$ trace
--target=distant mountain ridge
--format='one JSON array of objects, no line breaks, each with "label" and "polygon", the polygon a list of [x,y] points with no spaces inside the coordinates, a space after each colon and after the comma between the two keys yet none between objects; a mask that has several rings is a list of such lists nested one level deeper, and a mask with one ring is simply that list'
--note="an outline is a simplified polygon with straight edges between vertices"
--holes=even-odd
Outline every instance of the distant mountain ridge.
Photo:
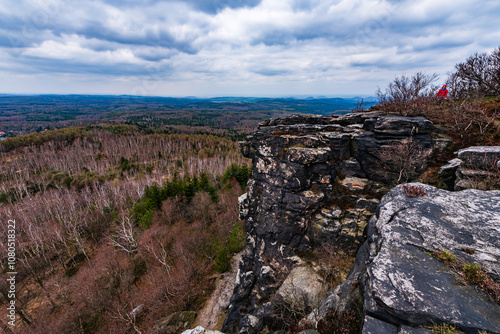
[{"label": "distant mountain ridge", "polygon": [[332,111],[352,108],[363,99],[365,107],[369,107],[377,103],[377,97],[357,97],[345,98],[335,97],[331,98],[325,97],[309,97],[305,98],[287,97],[272,98],[266,97],[233,97],[229,96],[225,97],[200,98],[191,96],[187,97],[164,97],[144,96],[122,95],[76,95],[72,94],[64,95],[51,94],[33,95],[20,95],[0,94],[0,105],[14,103],[66,103],[71,102],[75,103],[92,104],[96,103],[105,105],[110,104],[121,104],[125,103],[140,104],[149,104],[151,103],[169,105],[189,105],[197,103],[267,103],[288,105],[309,104],[316,106],[326,105],[330,107],[329,111]]},{"label": "distant mountain ridge", "polygon": [[[202,127],[249,132],[253,131],[258,123],[272,117],[280,117],[294,113],[317,114],[326,116],[349,113],[361,101],[361,97],[345,98],[311,97],[303,98],[220,97],[208,98],[186,97],[152,97],[121,95],[0,95],[0,131],[15,135],[48,129],[115,122],[138,125],[142,128],[153,128],[157,131],[184,132],[185,128],[179,129],[180,126],[196,127],[200,132]],[[376,103],[376,97],[363,98],[364,107],[369,108]]]}]

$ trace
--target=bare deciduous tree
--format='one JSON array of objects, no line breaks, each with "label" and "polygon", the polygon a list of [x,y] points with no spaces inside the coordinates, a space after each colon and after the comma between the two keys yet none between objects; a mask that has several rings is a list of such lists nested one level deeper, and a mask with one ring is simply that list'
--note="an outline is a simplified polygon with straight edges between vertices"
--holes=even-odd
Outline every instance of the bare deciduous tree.
[{"label": "bare deciduous tree", "polygon": [[134,228],[133,224],[128,216],[121,218],[120,225],[115,228],[113,235],[110,239],[111,243],[120,250],[124,251],[129,254],[134,254],[137,252],[138,246],[134,232]]},{"label": "bare deciduous tree", "polygon": [[352,112],[362,112],[366,110],[364,102],[364,99],[360,99],[362,100],[357,101],[354,107],[352,108],[351,109]]},{"label": "bare deciduous tree", "polygon": [[428,75],[423,72],[418,72],[412,76],[402,75],[395,78],[393,82],[390,83],[386,89],[385,93],[383,93],[378,89],[377,95],[382,103],[392,102],[403,103],[409,102],[410,100],[421,97],[426,97],[432,95],[434,91],[430,86],[438,78],[437,74]]},{"label": "bare deciduous tree", "polygon": [[500,46],[490,54],[486,53],[476,53],[468,58],[463,62],[455,65],[455,71],[450,74],[447,81],[455,98],[471,98],[485,96],[491,96],[500,95]]},{"label": "bare deciduous tree", "polygon": [[122,312],[118,309],[116,312],[110,311],[109,312],[112,318],[118,321],[122,322],[133,329],[138,334],[142,334],[142,333],[136,323],[136,317],[131,317],[130,314],[122,314]]},{"label": "bare deciduous tree", "polygon": [[379,105],[383,105],[386,112],[393,112],[405,115],[417,114],[426,110],[434,101],[434,95],[437,88],[431,84],[436,81],[438,77],[437,74],[432,74],[428,75],[423,72],[418,72],[412,76],[402,75],[395,78],[393,82],[390,83],[383,93],[379,87],[376,93],[379,100]]},{"label": "bare deciduous tree", "polygon": [[394,183],[398,184],[407,182],[415,178],[425,170],[427,165],[427,160],[430,154],[430,150],[425,150],[420,144],[410,137],[410,138],[395,142],[382,148],[377,155],[378,156],[381,169],[385,172],[387,176],[394,180]]}]

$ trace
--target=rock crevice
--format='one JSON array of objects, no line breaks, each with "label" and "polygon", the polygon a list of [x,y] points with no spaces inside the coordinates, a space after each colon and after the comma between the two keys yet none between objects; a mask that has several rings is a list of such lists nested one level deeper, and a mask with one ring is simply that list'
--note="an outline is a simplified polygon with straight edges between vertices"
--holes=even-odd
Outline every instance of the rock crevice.
[{"label": "rock crevice", "polygon": [[[476,333],[481,330],[500,334],[500,303],[480,285],[475,286],[465,281],[462,267],[469,265],[479,269],[496,285],[500,276],[500,192],[473,190],[452,192],[417,183],[396,186],[382,198],[392,184],[401,178],[402,172],[384,168],[384,155],[394,147],[416,150],[421,161],[404,174],[409,180],[426,170],[427,158],[437,142],[430,137],[432,122],[420,117],[410,118],[384,115],[380,112],[350,114],[336,118],[320,116],[295,115],[263,122],[253,136],[240,143],[243,154],[252,159],[253,173],[245,194],[240,197],[240,216],[245,219],[247,242],[240,266],[223,331],[229,333],[256,333],[283,329],[283,317],[291,310],[313,326],[333,310],[341,313],[353,308],[362,314],[363,333],[429,333],[431,324],[450,324],[467,333]],[[314,259],[314,251],[326,245],[333,245],[357,257],[344,283],[325,289],[321,266]],[[465,161],[474,161],[478,171],[490,167],[473,159],[496,148],[459,150],[456,159],[442,169],[443,182],[456,190],[467,186],[464,175],[487,175],[466,170]],[[459,260],[453,269],[434,254],[445,252]]]},{"label": "rock crevice", "polygon": [[[247,187],[247,193],[240,198],[241,217],[245,217],[245,227],[247,231],[247,247],[240,265],[240,272],[223,329],[228,332],[252,333],[261,331],[264,326],[272,326],[275,309],[281,298],[292,303],[289,297],[277,292],[295,268],[304,268],[312,280],[317,270],[307,259],[307,253],[328,242],[354,254],[364,240],[366,226],[378,203],[384,182],[392,183],[397,176],[381,168],[380,157],[384,148],[410,138],[424,151],[432,150],[431,122],[421,117],[410,118],[383,115],[379,112],[352,114],[336,118],[320,116],[295,115],[263,122],[255,133],[240,144],[242,153],[253,160],[253,173]],[[310,311],[315,305],[307,305],[302,312]],[[415,174],[419,174],[425,167],[425,162]],[[267,268],[266,275],[262,275],[263,268]]]}]

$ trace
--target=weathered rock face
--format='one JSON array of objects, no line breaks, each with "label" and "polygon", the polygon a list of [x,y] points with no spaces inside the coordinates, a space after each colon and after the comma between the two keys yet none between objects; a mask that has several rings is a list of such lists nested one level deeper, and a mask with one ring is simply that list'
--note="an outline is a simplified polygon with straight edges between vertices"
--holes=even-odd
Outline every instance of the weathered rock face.
[{"label": "weathered rock face", "polygon": [[281,285],[276,294],[279,299],[284,303],[291,306],[293,309],[304,310],[317,306],[326,295],[327,291],[322,277],[309,266],[300,266],[293,269]]},{"label": "weathered rock face", "polygon": [[[271,317],[277,303],[283,300],[285,288],[278,291],[293,268],[301,268],[311,277],[316,277],[314,266],[307,264],[302,255],[326,242],[354,252],[365,239],[364,233],[368,220],[379,202],[372,198],[379,193],[381,185],[374,181],[394,182],[394,177],[380,168],[379,153],[384,147],[411,137],[424,150],[430,150],[432,141],[429,133],[432,123],[422,118],[406,118],[394,116],[382,116],[379,112],[352,114],[334,119],[328,117],[299,115],[267,121],[261,124],[256,133],[241,144],[242,154],[251,158],[254,166],[252,179],[248,183],[246,194],[240,198],[241,214],[246,218],[247,246],[240,267],[235,288],[223,330],[227,332],[256,333],[273,321]],[[315,306],[310,303],[304,306],[304,312]],[[425,170],[425,162],[420,168]]]},{"label": "weathered rock face", "polygon": [[451,160],[445,165],[440,168],[438,173],[439,173],[440,178],[447,190],[453,190],[455,186],[456,176],[457,171],[463,161],[457,158]]},{"label": "weathered rock face", "polygon": [[[432,147],[433,140],[429,134],[432,127],[432,122],[424,118],[420,117],[380,116],[364,120],[363,128],[368,131],[361,132],[353,137],[353,145],[352,156],[359,162],[362,169],[369,179],[390,183],[398,179],[394,173],[389,173],[381,169],[380,156],[383,152],[382,150],[395,142],[401,142],[406,139],[410,138],[425,151],[429,151]],[[423,172],[427,167],[426,160],[422,159],[422,164],[415,166],[416,170],[414,171],[415,177]]]},{"label": "weathered rock face", "polygon": [[[444,263],[431,256],[431,252],[446,250],[465,263],[480,264],[493,279],[500,279],[500,191],[467,190],[459,192],[451,192],[420,184],[413,184],[425,190],[426,195],[422,197],[407,197],[402,186],[394,187],[382,200],[368,227],[368,240],[360,250],[357,261],[360,265],[351,274],[347,281],[355,279],[360,283],[358,292],[363,295],[364,304],[365,326],[363,333],[401,333],[396,330],[402,325],[421,326],[444,323],[451,324],[467,333],[477,333],[480,329],[493,333],[500,333],[500,306],[480,288],[464,283],[460,275]],[[325,300],[323,308],[335,307],[339,300]],[[393,329],[384,332],[385,327]]]},{"label": "weathered rock face", "polygon": [[440,177],[449,190],[461,190],[471,188],[500,189],[500,146],[477,146],[463,149],[456,152],[457,157],[449,162],[439,170]]}]

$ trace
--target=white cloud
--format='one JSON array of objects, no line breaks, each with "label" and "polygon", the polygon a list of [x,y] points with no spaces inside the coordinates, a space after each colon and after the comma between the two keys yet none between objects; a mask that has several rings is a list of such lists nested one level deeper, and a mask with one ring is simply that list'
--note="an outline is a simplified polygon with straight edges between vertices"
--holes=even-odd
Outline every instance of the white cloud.
[{"label": "white cloud", "polygon": [[[0,5],[0,13],[5,19],[0,22],[0,67],[14,75],[21,72],[48,77],[53,73],[55,82],[59,81],[61,73],[65,73],[65,90],[72,78],[82,81],[82,75],[99,76],[100,81],[109,83],[109,91],[140,85],[153,76],[159,87],[183,86],[189,91],[189,81],[193,90],[188,95],[210,92],[214,95],[239,94],[246,87],[258,95],[269,91],[271,86],[277,91],[287,90],[304,93],[335,94],[331,89],[340,89],[339,94],[366,89],[363,93],[375,92],[376,85],[383,86],[397,74],[421,71],[438,72],[444,76],[455,64],[474,52],[489,51],[498,45],[500,32],[493,28],[500,24],[500,2],[491,0],[479,3],[471,0],[416,1],[362,0],[261,0],[231,1],[222,0],[158,1],[153,0],[131,1],[99,0],[64,1],[60,0],[4,0]],[[157,94],[162,91],[155,88],[147,90],[148,94]],[[20,84],[17,90],[29,89]],[[32,91],[38,87],[28,87]]]},{"label": "white cloud", "polygon": [[21,55],[29,57],[59,60],[70,60],[77,63],[122,64],[140,64],[145,62],[137,58],[130,49],[124,48],[120,48],[113,50],[97,51],[84,47],[77,41],[81,38],[77,36],[65,36],[66,42],[51,41],[44,41],[40,46],[28,48],[22,51]]}]

